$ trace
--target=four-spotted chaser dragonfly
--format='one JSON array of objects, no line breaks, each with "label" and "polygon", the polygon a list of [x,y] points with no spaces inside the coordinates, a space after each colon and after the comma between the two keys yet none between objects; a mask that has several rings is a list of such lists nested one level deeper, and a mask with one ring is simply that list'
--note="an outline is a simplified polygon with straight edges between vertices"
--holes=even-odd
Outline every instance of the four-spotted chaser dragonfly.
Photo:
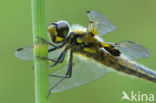
[{"label": "four-spotted chaser dragonfly", "polygon": [[[60,92],[66,90],[88,83],[97,79],[109,72],[113,69],[127,74],[132,75],[149,80],[156,83],[156,72],[153,71],[135,62],[136,61],[142,58],[147,58],[151,55],[148,49],[141,45],[131,41],[127,41],[116,43],[107,43],[103,41],[103,36],[107,33],[117,29],[106,17],[95,11],[87,11],[87,15],[89,20],[88,27],[84,27],[76,24],[71,26],[65,21],[60,21],[52,23],[48,26],[48,31],[51,42],[43,38],[37,37],[45,41],[49,44],[48,54],[48,58],[42,57],[39,58],[47,59],[53,63],[50,67],[50,72],[49,76],[50,84],[50,92]],[[27,47],[21,48],[16,50],[15,54],[18,58],[26,60],[33,60],[33,50],[31,45]]]}]

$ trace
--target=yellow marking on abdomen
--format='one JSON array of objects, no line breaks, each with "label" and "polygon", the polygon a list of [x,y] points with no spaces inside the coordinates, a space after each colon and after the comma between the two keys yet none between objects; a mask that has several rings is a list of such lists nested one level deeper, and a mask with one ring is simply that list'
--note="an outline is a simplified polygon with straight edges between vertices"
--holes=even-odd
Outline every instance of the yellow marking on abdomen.
[{"label": "yellow marking on abdomen", "polygon": [[117,59],[116,58],[111,56],[112,57],[109,57],[110,62],[114,62],[112,63],[117,62]]},{"label": "yellow marking on abdomen", "polygon": [[148,73],[149,74],[145,74],[148,76],[152,78],[156,78],[154,76]]},{"label": "yellow marking on abdomen", "polygon": [[106,66],[111,66],[110,61],[109,62],[110,58],[108,57],[106,57],[103,62],[103,64],[108,65]]},{"label": "yellow marking on abdomen", "polygon": [[134,67],[134,63],[126,61],[127,63],[127,67],[131,69],[136,71],[136,67]]},{"label": "yellow marking on abdomen", "polygon": [[145,72],[140,69],[137,70],[139,73],[146,74]]}]

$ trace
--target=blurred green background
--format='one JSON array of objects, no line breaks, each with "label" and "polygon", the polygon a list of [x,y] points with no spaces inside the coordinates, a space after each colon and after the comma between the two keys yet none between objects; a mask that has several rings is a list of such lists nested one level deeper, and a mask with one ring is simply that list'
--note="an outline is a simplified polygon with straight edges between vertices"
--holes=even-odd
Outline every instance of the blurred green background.
[{"label": "blurred green background", "polygon": [[[156,70],[156,66],[155,62],[156,58],[156,35],[156,0],[65,0],[47,0],[47,25],[52,21],[63,20],[67,20],[71,24],[77,23],[86,26],[88,21],[85,12],[87,10],[95,10],[105,15],[111,22],[117,26],[118,30],[112,32],[105,36],[105,41],[111,42],[117,42],[121,41],[130,40],[137,42],[146,46],[151,52],[151,57],[138,62]],[[34,79],[32,65],[33,67],[33,62],[29,61],[22,61],[14,56],[14,52],[17,48],[28,45],[32,45],[32,35],[31,12],[31,0],[15,0],[11,1],[5,0],[1,0],[0,3],[0,61],[0,103],[34,103]],[[110,73],[95,81],[89,84],[82,86],[60,93],[52,94],[50,98],[52,103],[132,103],[127,101],[121,101],[122,93],[123,90],[130,94],[131,91],[149,94],[154,94],[156,100],[156,84],[146,81],[119,74],[115,72],[114,73]]]}]

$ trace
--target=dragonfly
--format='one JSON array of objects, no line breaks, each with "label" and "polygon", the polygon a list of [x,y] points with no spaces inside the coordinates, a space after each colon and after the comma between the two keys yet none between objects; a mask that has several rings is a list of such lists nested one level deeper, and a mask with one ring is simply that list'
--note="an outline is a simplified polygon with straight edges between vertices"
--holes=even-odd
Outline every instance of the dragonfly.
[{"label": "dragonfly", "polygon": [[[78,86],[83,85],[98,79],[108,73],[115,71],[121,72],[126,74],[131,75],[151,81],[156,83],[156,72],[136,62],[141,59],[150,57],[150,53],[147,48],[139,44],[132,41],[126,41],[115,43],[104,42],[103,39],[105,34],[106,34],[117,29],[115,25],[114,25],[103,15],[97,12],[89,9],[86,13],[88,18],[88,26],[86,27],[76,24],[70,26],[67,21],[60,21],[51,23],[48,27],[48,33],[50,41],[43,38],[39,37],[38,38],[43,40],[48,43],[49,48],[48,49],[48,58],[39,57],[43,59],[48,59],[53,64],[49,64],[50,71],[49,75],[49,79],[50,87],[49,92],[61,92]],[[33,46],[27,46],[17,49],[15,52],[15,56],[23,60],[33,60]]]}]

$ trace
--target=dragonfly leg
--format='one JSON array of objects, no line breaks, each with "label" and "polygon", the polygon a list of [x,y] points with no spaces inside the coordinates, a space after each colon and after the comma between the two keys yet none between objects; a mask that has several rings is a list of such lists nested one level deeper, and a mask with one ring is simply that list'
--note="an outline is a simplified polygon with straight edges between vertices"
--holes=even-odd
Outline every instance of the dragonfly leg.
[{"label": "dragonfly leg", "polygon": [[64,76],[57,75],[51,74],[48,75],[51,77],[53,77],[64,78]]},{"label": "dragonfly leg", "polygon": [[51,45],[56,48],[57,48],[57,46],[47,40],[47,39],[37,36],[37,38],[38,38],[45,41],[47,43]]},{"label": "dragonfly leg", "polygon": [[68,49],[68,47],[66,47],[62,53],[60,55],[54,64],[49,66],[50,67],[52,67],[58,64],[58,63],[62,63],[64,59]]},{"label": "dragonfly leg", "polygon": [[37,56],[38,57],[42,59],[46,59],[50,61],[55,62],[54,64],[49,66],[50,67],[52,67],[58,64],[59,63],[63,62],[64,59],[68,48],[67,46],[62,53],[60,55],[57,60],[54,60],[47,57]]},{"label": "dragonfly leg", "polygon": [[64,41],[61,45],[57,45],[57,46],[51,42],[50,42],[44,38],[37,36],[37,38],[38,38],[45,41],[47,43],[53,46],[55,48],[52,48],[48,49],[48,53],[49,52],[53,51],[64,46],[66,41]]},{"label": "dragonfly leg", "polygon": [[48,51],[49,52],[53,51],[62,47],[66,44],[64,43],[60,44],[62,45],[58,45],[53,48],[49,48]]},{"label": "dragonfly leg", "polygon": [[48,53],[49,52],[53,51],[57,49],[57,47],[52,48],[48,49]]},{"label": "dragonfly leg", "polygon": [[[73,63],[72,63],[72,58],[73,58],[73,56],[71,52],[70,60],[69,60],[69,63],[68,66],[69,68],[72,68]],[[71,73],[73,72],[71,71],[72,69],[69,69],[67,70],[67,73],[66,73],[67,75],[66,78],[70,78],[71,77]],[[64,76],[60,76],[60,75],[54,75],[54,74],[51,74],[49,75],[50,77],[59,77],[59,78],[64,78]],[[71,51],[72,52],[72,51]],[[72,63],[72,64],[71,63]]]},{"label": "dragonfly leg", "polygon": [[53,75],[51,76],[55,77],[53,76],[61,78],[53,87],[49,89],[48,98],[53,89],[65,79],[67,78],[71,78],[72,72],[72,61],[73,55],[73,51],[71,49],[70,55],[69,62],[66,74],[65,76],[61,76]]},{"label": "dragonfly leg", "polygon": [[46,59],[53,62],[58,62],[55,60],[51,59],[47,57],[37,56],[37,57],[42,59]]},{"label": "dragonfly leg", "polygon": [[72,74],[72,63],[73,59],[72,61],[73,57],[73,51],[71,49],[70,54],[70,55],[68,67],[66,74],[66,78],[70,78]]}]

